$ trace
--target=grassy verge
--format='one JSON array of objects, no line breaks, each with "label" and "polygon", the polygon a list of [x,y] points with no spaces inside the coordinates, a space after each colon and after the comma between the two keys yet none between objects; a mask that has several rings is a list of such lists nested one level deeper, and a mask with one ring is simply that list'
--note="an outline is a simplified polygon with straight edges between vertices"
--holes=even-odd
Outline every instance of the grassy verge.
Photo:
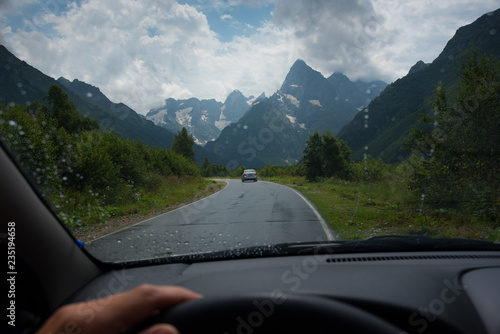
[{"label": "grassy verge", "polygon": [[85,242],[92,240],[106,234],[130,225],[164,213],[193,202],[210,195],[218,191],[224,187],[226,183],[198,177],[169,177],[164,179],[153,189],[137,189],[135,200],[111,207],[100,208],[101,212],[105,212],[106,218],[101,221],[88,224],[82,224],[74,226],[68,226],[75,237]]},{"label": "grassy verge", "polygon": [[219,190],[225,183],[197,177],[167,177],[155,190],[139,190],[136,194],[136,201],[117,207],[115,216],[122,216],[134,214],[146,214],[156,210],[170,207],[180,203],[189,203],[209,195]]},{"label": "grassy verge", "polygon": [[377,235],[395,234],[408,235],[425,235],[435,237],[452,237],[500,241],[500,227],[495,227],[492,222],[482,220],[474,215],[466,215],[458,213],[427,210],[420,199],[415,199],[401,180],[390,180],[368,184],[331,179],[327,179],[320,182],[307,182],[303,177],[273,177],[266,180],[290,186],[305,195],[316,207],[335,232],[345,239],[362,239]]}]

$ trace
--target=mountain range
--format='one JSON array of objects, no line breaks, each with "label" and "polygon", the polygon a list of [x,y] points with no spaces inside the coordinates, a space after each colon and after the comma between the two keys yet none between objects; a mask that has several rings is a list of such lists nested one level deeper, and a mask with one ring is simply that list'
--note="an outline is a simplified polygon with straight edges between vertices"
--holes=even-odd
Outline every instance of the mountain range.
[{"label": "mountain range", "polygon": [[[70,100],[74,102],[80,114],[88,115],[91,119],[98,120],[101,128],[112,130],[123,137],[131,139],[139,139],[150,145],[170,147],[174,137],[173,133],[157,126],[139,115],[133,110],[124,104],[111,102],[98,88],[78,80],[70,81],[64,78],[55,79],[48,76],[25,62],[18,59],[4,47],[0,44],[0,75],[2,79],[0,83],[0,96],[5,103],[28,104],[34,101],[43,102],[51,85],[59,85],[68,95]],[[203,159],[203,148],[197,147],[198,156]]]},{"label": "mountain range", "polygon": [[236,122],[251,108],[252,104],[265,98],[265,93],[256,98],[254,96],[246,97],[238,90],[235,90],[229,94],[224,103],[219,102],[215,100],[201,100],[194,98],[183,100],[167,99],[162,107],[153,109],[147,113],[146,118],[152,121],[157,125],[176,133],[184,127],[192,134],[197,144],[204,145],[209,141],[215,140],[219,135],[222,129],[231,123]]},{"label": "mountain range", "polygon": [[233,168],[242,165],[258,168],[270,164],[284,165],[297,163],[301,161],[307,138],[316,130],[322,132],[329,131],[336,134],[364,107],[388,85],[384,81],[365,82],[359,81],[353,82],[342,73],[334,73],[328,79],[299,59],[293,65],[289,71],[280,89],[269,98],[254,104],[240,120],[224,129],[216,140],[207,143],[204,150],[211,161]]},{"label": "mountain range", "polygon": [[[175,134],[185,126],[195,139],[196,158],[199,163],[207,155],[211,161],[236,168],[235,162],[240,157],[241,164],[252,163],[259,168],[267,164],[295,164],[301,159],[306,140],[314,130],[338,132],[361,108],[382,91],[386,84],[380,81],[370,83],[352,82],[341,73],[335,73],[328,79],[301,60],[297,60],[290,70],[280,89],[269,98],[265,97],[264,93],[257,97],[245,97],[238,89],[229,94],[224,103],[214,100],[201,100],[194,98],[184,100],[166,99],[163,106],[150,110],[146,116],[140,115],[123,103],[112,103],[98,88],[77,79],[71,81],[62,77],[56,80],[46,75],[15,57],[4,47],[0,45],[0,72],[5,79],[0,85],[0,94],[7,103],[28,103],[33,100],[42,102],[50,86],[56,83],[65,91],[81,113],[99,121],[101,128],[112,130],[126,138],[139,139],[150,145],[170,147]],[[241,154],[249,156],[241,160]],[[246,141],[251,146],[245,147]],[[254,137],[261,141],[255,142]]]}]

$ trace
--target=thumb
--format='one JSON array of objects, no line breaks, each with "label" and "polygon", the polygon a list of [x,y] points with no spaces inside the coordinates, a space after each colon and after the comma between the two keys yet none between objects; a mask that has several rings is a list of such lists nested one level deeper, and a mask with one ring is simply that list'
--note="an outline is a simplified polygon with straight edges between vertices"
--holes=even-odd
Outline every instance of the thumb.
[{"label": "thumb", "polygon": [[168,324],[159,324],[152,326],[139,333],[140,334],[179,334],[178,330],[173,326]]}]

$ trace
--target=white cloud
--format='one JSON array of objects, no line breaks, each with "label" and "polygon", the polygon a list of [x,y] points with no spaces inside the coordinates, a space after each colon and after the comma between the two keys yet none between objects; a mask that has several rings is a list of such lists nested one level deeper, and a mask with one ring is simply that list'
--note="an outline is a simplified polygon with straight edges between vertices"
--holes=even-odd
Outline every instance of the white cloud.
[{"label": "white cloud", "polygon": [[[239,89],[245,95],[258,95],[263,91],[270,95],[279,88],[293,62],[299,57],[328,77],[333,71],[343,72],[351,78],[394,80],[406,74],[411,66],[420,59],[429,62],[436,58],[457,28],[473,21],[482,14],[497,7],[496,0],[469,1],[463,0],[445,1],[415,0],[298,0],[294,1],[274,0],[273,21],[263,23],[243,36],[236,36],[229,42],[221,42],[210,28],[207,18],[197,7],[179,4],[175,1],[87,0],[79,6],[74,4],[59,10],[38,10],[35,16],[25,17],[28,25],[35,22],[40,29],[15,30],[5,27],[1,29],[0,42],[5,43],[20,58],[53,77],[77,78],[100,88],[113,102],[123,102],[142,114],[159,105],[165,98],[214,98],[222,102],[232,90]],[[242,5],[241,0],[215,2],[214,6],[222,7]],[[243,4],[258,7],[268,5],[270,0],[257,0]],[[231,19],[223,10],[218,18]]]},{"label": "white cloud", "polygon": [[37,31],[24,32],[19,31],[9,35],[8,39],[16,55],[52,77],[63,76],[71,80],[75,78],[99,87],[113,102],[123,102],[143,114],[153,107],[157,106],[166,98],[188,98],[194,96],[200,98],[214,98],[223,101],[232,90],[239,89],[247,95],[256,95],[264,91],[271,95],[278,88],[294,60],[289,50],[290,38],[287,33],[270,24],[261,27],[257,34],[247,37],[235,37],[231,43],[221,43],[210,29],[206,17],[191,6],[178,4],[173,1],[152,1],[114,0],[106,1],[90,0],[59,15],[47,14],[42,18],[53,27],[54,37]]},{"label": "white cloud", "polygon": [[222,20],[231,20],[234,18],[229,14],[223,14],[221,17]]},{"label": "white cloud", "polygon": [[229,0],[228,3],[231,6],[245,5],[246,6],[253,6],[257,7],[264,6],[268,4],[274,2],[271,0]]},{"label": "white cloud", "polygon": [[18,32],[9,37],[9,41],[18,56],[53,77],[63,76],[69,79],[77,78],[97,86],[115,102],[122,101],[143,114],[153,105],[166,98],[165,93],[171,93],[175,97],[185,97],[193,93],[181,83],[186,75],[194,75],[199,72],[199,64],[203,63],[208,50],[216,50],[219,44],[209,27],[204,15],[188,5],[180,5],[173,1],[136,1],[128,0],[100,1],[90,0],[79,6],[74,6],[68,11],[60,15],[46,14],[43,19],[53,27],[56,34],[50,38],[39,32]]},{"label": "white cloud", "polygon": [[293,31],[297,50],[307,63],[325,75],[329,75],[335,71],[344,73],[352,79],[382,79],[390,82],[406,74],[411,66],[419,60],[430,62],[436,58],[459,27],[472,22],[481,15],[498,7],[497,0],[472,1],[468,0],[440,1],[422,0],[339,0],[335,1],[321,0],[299,0],[291,2],[284,0],[276,0],[274,13],[275,23],[279,26]]}]

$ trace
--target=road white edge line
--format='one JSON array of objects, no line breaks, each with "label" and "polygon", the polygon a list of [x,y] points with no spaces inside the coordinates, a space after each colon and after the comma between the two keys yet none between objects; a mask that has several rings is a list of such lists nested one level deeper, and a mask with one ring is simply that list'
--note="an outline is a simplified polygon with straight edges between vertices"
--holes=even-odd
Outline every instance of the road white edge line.
[{"label": "road white edge line", "polygon": [[[298,196],[304,200],[304,201],[311,209],[317,217],[326,235],[328,241],[340,240],[340,237],[337,236],[333,234],[331,229],[324,219],[311,202],[298,191],[290,187],[280,184],[272,182],[269,183],[271,183],[283,186],[288,188],[295,192]],[[263,181],[266,182],[270,182],[268,181]]]},{"label": "road white edge line", "polygon": [[326,222],[320,214],[307,198],[304,197],[301,193],[296,190],[292,188],[289,189],[291,189],[300,197],[303,199],[315,214],[317,217],[327,237],[328,241],[333,241],[338,239],[333,235],[333,234],[330,228]]}]

